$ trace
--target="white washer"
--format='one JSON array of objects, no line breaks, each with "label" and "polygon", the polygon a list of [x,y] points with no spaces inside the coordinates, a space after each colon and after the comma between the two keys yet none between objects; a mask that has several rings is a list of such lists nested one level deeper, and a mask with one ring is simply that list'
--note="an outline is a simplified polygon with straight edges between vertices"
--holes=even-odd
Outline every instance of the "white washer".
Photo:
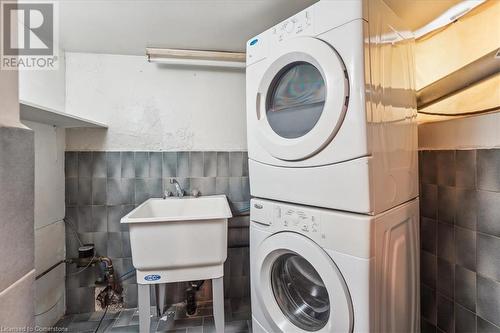
[{"label": "white washer", "polygon": [[419,332],[419,321],[418,204],[418,198],[375,217],[302,206],[252,198],[251,208],[250,245],[251,251],[251,285],[253,333],[350,332]]},{"label": "white washer", "polygon": [[380,0],[322,0],[287,20],[249,40],[247,44],[247,114],[250,181],[251,195],[258,197],[367,214],[378,214],[418,196],[417,175],[417,137],[413,53],[414,42],[393,12]]}]

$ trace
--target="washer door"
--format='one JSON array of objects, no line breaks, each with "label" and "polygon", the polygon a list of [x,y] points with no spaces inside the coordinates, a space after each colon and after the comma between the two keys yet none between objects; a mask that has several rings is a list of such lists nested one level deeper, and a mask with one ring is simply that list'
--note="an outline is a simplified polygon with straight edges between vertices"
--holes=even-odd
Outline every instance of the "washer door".
[{"label": "washer door", "polygon": [[256,265],[260,267],[258,301],[263,312],[271,326],[273,332],[340,332],[345,333],[352,332],[353,326],[353,312],[351,299],[343,277],[332,259],[315,243],[309,239],[299,234],[290,232],[282,232],[269,237],[262,243],[257,252]]},{"label": "washer door", "polygon": [[300,37],[283,42],[280,46],[279,52],[270,60],[270,64],[261,81],[256,97],[256,110],[255,115],[257,119],[258,135],[262,147],[275,157],[279,159],[291,161],[305,159],[317,153],[333,139],[340,127],[346,113],[349,94],[349,86],[347,74],[344,64],[337,52],[326,42],[310,37]]}]

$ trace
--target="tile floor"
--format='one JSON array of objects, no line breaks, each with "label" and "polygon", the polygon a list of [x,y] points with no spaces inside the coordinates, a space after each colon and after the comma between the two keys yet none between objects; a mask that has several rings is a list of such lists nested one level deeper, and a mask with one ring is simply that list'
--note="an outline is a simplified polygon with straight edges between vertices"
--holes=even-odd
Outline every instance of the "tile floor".
[{"label": "tile floor", "polygon": [[[215,333],[214,321],[212,314],[212,305],[210,301],[199,305],[197,312],[194,316],[187,317],[184,304],[180,304],[174,305],[167,309],[162,318],[155,316],[151,317],[151,332],[199,333]],[[250,299],[232,299],[226,301],[225,307],[226,333],[251,333]],[[102,322],[98,332],[139,332],[139,318],[137,309],[126,309],[115,313],[108,312]],[[65,332],[95,332],[103,312],[94,312],[91,313],[68,315],[63,318],[54,326],[58,328],[66,328]],[[156,309],[152,307],[152,313],[155,313]]]}]

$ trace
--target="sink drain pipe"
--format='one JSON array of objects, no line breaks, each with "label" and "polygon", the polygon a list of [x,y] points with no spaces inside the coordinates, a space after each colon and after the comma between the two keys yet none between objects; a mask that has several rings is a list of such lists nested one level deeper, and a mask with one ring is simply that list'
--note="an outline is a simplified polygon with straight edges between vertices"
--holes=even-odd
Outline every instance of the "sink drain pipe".
[{"label": "sink drain pipe", "polygon": [[189,282],[190,286],[186,289],[186,311],[188,315],[193,315],[195,314],[197,309],[196,296],[196,292],[200,290],[201,286],[204,284],[204,280],[201,280],[197,281],[191,281]]}]

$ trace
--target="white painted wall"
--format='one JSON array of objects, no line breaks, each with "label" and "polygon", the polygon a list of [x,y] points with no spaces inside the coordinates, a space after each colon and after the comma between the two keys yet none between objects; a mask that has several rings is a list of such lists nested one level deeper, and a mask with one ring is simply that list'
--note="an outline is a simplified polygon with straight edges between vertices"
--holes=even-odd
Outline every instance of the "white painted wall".
[{"label": "white painted wall", "polygon": [[66,52],[66,112],[106,123],[109,127],[108,131],[91,129],[76,129],[66,130],[66,150],[246,150],[245,81],[244,72],[240,71],[171,67],[147,62],[145,57],[78,53]]},{"label": "white painted wall", "polygon": [[65,60],[64,51],[60,50],[59,53],[59,66],[58,70],[21,70],[19,73],[19,100],[31,103],[59,111],[64,111],[65,105]]},{"label": "white painted wall", "polygon": [[23,127],[19,120],[18,86],[18,71],[0,70],[0,126],[11,127]]},{"label": "white painted wall", "polygon": [[488,114],[448,120],[444,121],[427,123],[419,125],[419,149],[423,150],[430,149],[438,149],[442,150],[449,149],[472,149],[500,147],[500,112],[498,113]]},{"label": "white painted wall", "polygon": [[[65,258],[65,226],[63,220],[65,214],[64,161],[65,139],[65,130],[48,125],[30,122],[23,123],[34,131],[35,147],[35,208],[35,268],[37,276]],[[49,326],[55,324],[65,312],[65,300],[64,296],[65,290],[65,265],[61,264],[55,269],[35,281],[35,314],[42,314],[35,317],[36,325],[43,326]]]}]

